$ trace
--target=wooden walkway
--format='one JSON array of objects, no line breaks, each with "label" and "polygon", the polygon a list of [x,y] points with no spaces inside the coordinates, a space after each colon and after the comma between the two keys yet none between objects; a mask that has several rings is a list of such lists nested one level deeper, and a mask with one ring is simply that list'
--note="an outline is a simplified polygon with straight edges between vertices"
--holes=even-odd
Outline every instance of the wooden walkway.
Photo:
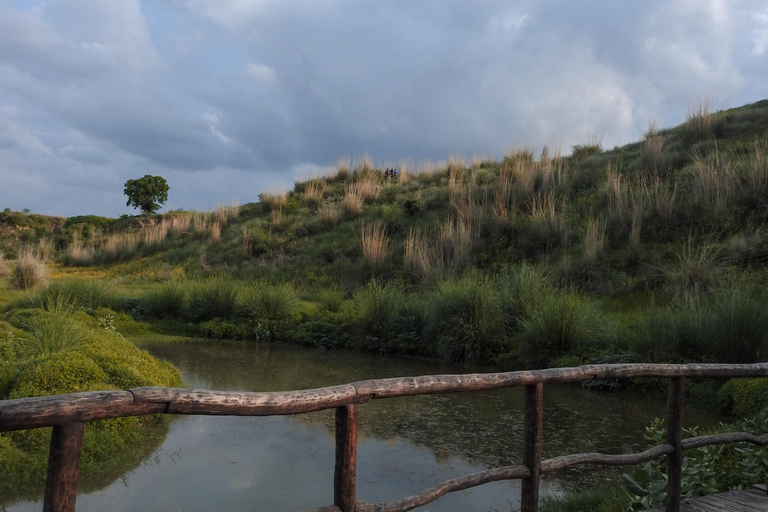
[{"label": "wooden walkway", "polygon": [[[765,489],[765,485],[760,486],[756,486],[748,490],[715,494],[704,497],[691,500],[680,505],[680,512],[764,512],[768,511],[768,494]],[[650,512],[663,512],[663,509],[656,509]]]}]

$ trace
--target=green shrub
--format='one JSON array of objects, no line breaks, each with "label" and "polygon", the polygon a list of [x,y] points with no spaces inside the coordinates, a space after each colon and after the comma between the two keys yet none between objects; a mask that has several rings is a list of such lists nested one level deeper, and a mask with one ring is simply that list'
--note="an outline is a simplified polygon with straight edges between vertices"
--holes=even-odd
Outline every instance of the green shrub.
[{"label": "green shrub", "polygon": [[525,316],[520,323],[520,331],[515,338],[518,344],[521,361],[527,368],[545,368],[553,365],[558,358],[570,354],[588,355],[593,354],[604,346],[605,342],[604,320],[596,306],[587,299],[578,295],[571,290],[532,298],[531,302],[525,304]]},{"label": "green shrub", "polygon": [[[117,334],[91,326],[89,317],[75,313],[76,327],[82,335],[78,344],[65,352],[46,353],[24,360],[18,360],[5,395],[0,398],[20,398],[86,391],[124,389],[142,386],[181,386],[179,371],[168,363],[157,361],[146,352],[137,348]],[[159,418],[150,416],[113,419],[86,424],[81,463],[81,475],[100,474],[117,463],[123,450],[154,435]],[[0,471],[4,477],[0,481],[0,495],[6,496],[33,485],[39,485],[45,480],[50,434],[50,428],[0,433]],[[50,311],[30,316],[50,316]]]},{"label": "green shrub", "polygon": [[749,417],[757,415],[760,411],[768,410],[768,379],[764,378],[751,378],[749,379],[731,379],[720,389],[718,396],[725,412],[732,415]]},{"label": "green shrub", "polygon": [[254,290],[245,302],[245,307],[247,312],[251,318],[265,320],[272,322],[295,322],[298,311],[299,300],[293,288],[287,284],[280,285],[270,285],[262,286]]},{"label": "green shrub", "polygon": [[[768,465],[764,462],[768,456],[768,447],[745,443],[705,446],[687,451],[682,466],[681,493],[683,501],[718,492],[746,489],[755,484],[764,482],[768,474]],[[631,476],[624,473],[624,481],[627,488],[631,510],[652,508],[661,506],[666,495],[667,480],[666,465],[660,457],[647,463]],[[747,432],[759,436],[768,432],[768,417],[762,415],[754,419],[742,420],[733,424],[722,424],[714,431],[705,434],[735,432]],[[666,429],[663,424],[663,420],[656,419],[646,430],[645,437],[651,446],[657,446],[666,442]],[[699,436],[698,428],[683,429],[683,438]]]},{"label": "green shrub", "polygon": [[239,340],[254,339],[255,337],[253,330],[246,321],[238,320],[231,320],[216,318],[200,324],[199,331],[202,336],[208,338],[220,339]]},{"label": "green shrub", "polygon": [[161,285],[157,288],[152,289],[141,298],[140,304],[141,310],[146,316],[154,318],[178,318],[182,317],[187,306],[187,288],[179,283],[173,282],[169,282]]},{"label": "green shrub", "polygon": [[768,313],[764,292],[743,284],[735,283],[718,291],[710,298],[705,316],[707,341],[705,349],[716,361],[726,363],[749,363],[763,361],[768,353]]},{"label": "green shrub", "polygon": [[100,308],[106,308],[116,311],[122,310],[122,299],[118,297],[116,292],[108,282],[100,279],[86,279],[76,278],[55,281],[36,295],[34,302],[45,308],[59,300],[72,305],[76,308],[91,313]]},{"label": "green shrub", "polygon": [[475,274],[468,274],[459,279],[451,279],[441,282],[427,305],[426,328],[427,338],[434,344],[436,355],[446,361],[476,363],[491,361],[500,349],[508,330],[507,320],[501,301],[501,296],[489,279]]},{"label": "green shrub", "polygon": [[194,321],[203,321],[210,320],[214,318],[228,318],[235,315],[238,309],[239,290],[232,281],[225,279],[217,278],[208,280],[193,287],[189,297],[188,314],[189,318]]},{"label": "green shrub", "polygon": [[358,346],[366,350],[384,353],[394,351],[406,353],[415,351],[421,328],[421,314],[418,302],[409,301],[401,285],[391,282],[382,284],[380,280],[374,279],[356,291],[353,301],[357,318],[356,323],[358,339]]}]

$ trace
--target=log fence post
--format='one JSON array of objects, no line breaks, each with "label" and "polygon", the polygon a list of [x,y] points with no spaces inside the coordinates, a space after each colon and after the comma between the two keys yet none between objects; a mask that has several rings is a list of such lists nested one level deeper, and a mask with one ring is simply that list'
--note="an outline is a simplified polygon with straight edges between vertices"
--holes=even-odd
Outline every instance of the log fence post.
[{"label": "log fence post", "polygon": [[77,487],[84,429],[84,422],[72,422],[53,427],[50,446],[43,510],[45,512],[74,512],[76,503]]},{"label": "log fence post", "polygon": [[539,488],[541,469],[542,430],[543,408],[543,383],[525,386],[524,444],[523,449],[523,464],[530,470],[530,476],[522,480],[521,487],[521,512],[538,512]]},{"label": "log fence post", "polygon": [[358,406],[354,404],[336,408],[335,425],[335,460],[334,483],[334,504],[344,512],[354,512],[356,504],[356,459]]},{"label": "log fence post", "polygon": [[679,512],[681,499],[682,464],[683,460],[682,447],[682,411],[685,377],[672,377],[670,381],[667,417],[667,443],[673,447],[674,451],[667,455],[667,472],[668,478],[666,504],[666,512]]}]

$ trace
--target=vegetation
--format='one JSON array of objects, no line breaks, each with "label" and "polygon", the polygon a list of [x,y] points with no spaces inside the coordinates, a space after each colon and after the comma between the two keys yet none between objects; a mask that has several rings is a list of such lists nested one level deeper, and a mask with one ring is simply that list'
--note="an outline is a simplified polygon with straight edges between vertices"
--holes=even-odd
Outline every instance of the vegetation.
[{"label": "vegetation", "polygon": [[146,176],[136,179],[129,179],[125,184],[124,193],[128,198],[126,205],[141,209],[142,213],[146,215],[155,213],[167,200],[168,196],[169,187],[165,179],[159,176],[144,175]]},{"label": "vegetation", "polygon": [[[13,286],[0,295],[3,318],[14,327],[4,350],[25,355],[24,364],[2,369],[7,393],[13,393],[18,369],[41,359],[76,361],[79,374],[101,379],[101,363],[81,360],[88,343],[55,341],[45,332],[43,318],[74,316],[77,330],[107,311],[129,329],[240,340],[292,342],[328,349],[345,348],[384,353],[396,352],[512,370],[601,362],[762,362],[768,352],[768,271],[768,100],[715,113],[704,101],[693,105],[682,125],[661,130],[651,125],[641,141],[605,150],[595,139],[573,147],[570,155],[519,148],[500,159],[451,157],[447,162],[402,163],[397,177],[382,171],[367,155],[355,163],[343,157],[333,173],[296,182],[292,191],[262,192],[257,202],[210,211],[154,213],[168,197],[165,179],[149,176],[125,183],[129,202],[145,215],[112,219],[90,216],[62,219],[4,210],[0,215],[0,277]],[[765,406],[765,380],[747,384],[715,382],[707,393],[689,385],[690,394],[730,413],[753,414]],[[30,327],[35,321],[47,344],[36,341]],[[54,281],[46,286],[46,271]]]},{"label": "vegetation", "polygon": [[[0,324],[0,398],[19,398],[85,391],[124,389],[140,386],[177,386],[181,385],[179,372],[168,363],[159,362],[111,330],[99,325],[98,312],[95,317],[76,309],[60,297],[44,309],[18,309],[8,318],[11,324]],[[4,476],[0,484],[0,496],[39,486],[45,481],[50,428],[0,433],[0,470]],[[86,427],[81,468],[83,474],[93,474],[104,471],[118,462],[121,454],[131,444],[153,436],[161,419],[157,417],[134,417],[88,423]]]}]

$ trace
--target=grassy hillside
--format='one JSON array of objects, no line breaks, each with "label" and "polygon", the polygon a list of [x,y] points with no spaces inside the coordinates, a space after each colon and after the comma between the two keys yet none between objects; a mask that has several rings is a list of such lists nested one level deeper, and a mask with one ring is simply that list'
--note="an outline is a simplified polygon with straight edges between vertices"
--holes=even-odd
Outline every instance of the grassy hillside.
[{"label": "grassy hillside", "polygon": [[[420,354],[452,361],[491,364],[502,368],[544,367],[590,361],[764,361],[768,349],[768,313],[764,312],[768,230],[768,100],[717,113],[700,106],[690,111],[684,123],[668,130],[650,127],[641,142],[604,150],[597,142],[574,146],[571,157],[545,148],[538,154],[524,148],[510,153],[499,161],[476,157],[471,162],[453,156],[446,163],[420,165],[399,163],[399,176],[389,178],[366,157],[354,163],[342,158],[335,172],[296,183],[290,192],[261,194],[260,201],[210,212],[176,211],[154,217],[95,218],[94,215],[63,220],[5,210],[0,214],[1,249],[6,261],[0,265],[9,283],[2,293],[6,311],[25,308],[53,292],[19,293],[12,288],[35,288],[35,281],[43,281],[40,261],[44,261],[57,293],[78,288],[77,278],[98,279],[124,299],[111,306],[141,323],[130,328],[142,331],[256,340],[285,340],[333,349],[337,347]],[[19,254],[41,275],[26,284],[14,262]]]}]

